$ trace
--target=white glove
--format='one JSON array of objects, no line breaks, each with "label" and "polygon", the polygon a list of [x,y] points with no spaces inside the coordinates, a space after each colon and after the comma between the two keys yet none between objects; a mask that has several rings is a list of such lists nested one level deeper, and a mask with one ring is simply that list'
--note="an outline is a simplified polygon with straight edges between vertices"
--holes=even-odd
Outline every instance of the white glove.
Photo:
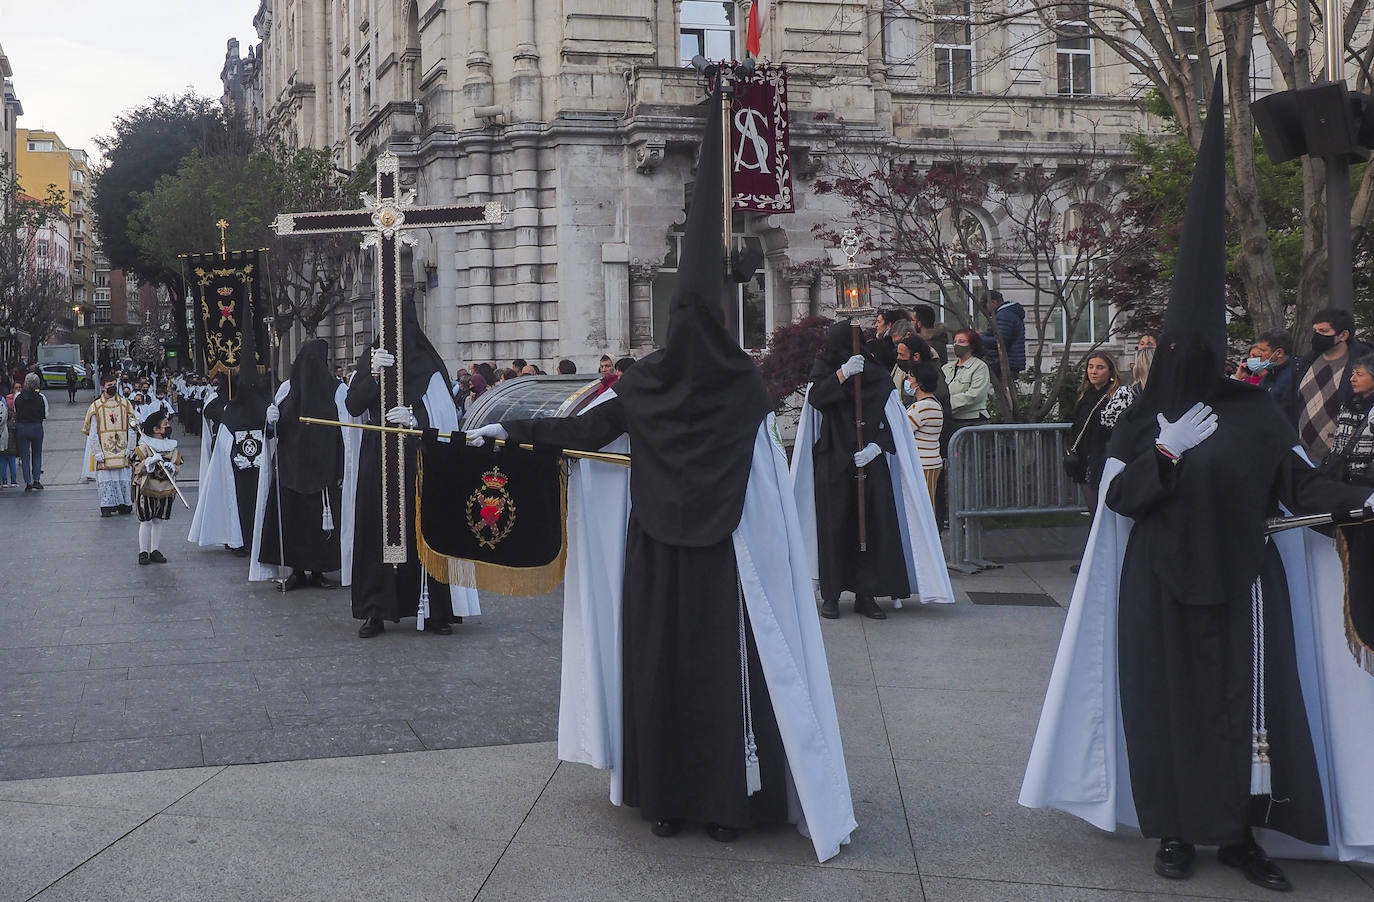
[{"label": "white glove", "polygon": [[103,450],[97,450],[94,454],[94,460],[97,464],[105,462],[106,456]]},{"label": "white glove", "polygon": [[1176,458],[1181,456],[1188,450],[1195,447],[1212,434],[1217,429],[1217,418],[1210,407],[1199,402],[1182,415],[1176,422],[1169,422],[1161,413],[1157,417],[1160,429],[1156,444]]},{"label": "white glove", "polygon": [[468,445],[479,446],[485,445],[487,439],[505,440],[508,434],[502,425],[498,423],[484,426],[474,430],[467,431],[465,434]]},{"label": "white glove", "polygon": [[174,478],[176,470],[175,465],[163,459],[160,464],[165,476],[170,479]]},{"label": "white glove", "polygon": [[380,348],[371,351],[371,370],[374,374],[379,373],[383,368],[395,365],[395,356],[390,352]]},{"label": "white glove", "polygon": [[857,467],[863,467],[867,465],[882,453],[880,448],[874,443],[870,443],[861,450],[854,454],[854,462]]},{"label": "white glove", "polygon": [[415,423],[415,419],[411,410],[408,406],[399,405],[388,410],[385,414],[384,419],[388,423],[405,427],[413,427]]},{"label": "white glove", "polygon": [[266,424],[270,426],[274,426],[279,422],[280,416],[280,408],[274,403],[269,405],[266,411]]},{"label": "white glove", "polygon": [[855,375],[863,371],[865,364],[864,358],[860,355],[853,355],[839,368],[846,379],[851,378]]},{"label": "white glove", "polygon": [[1372,495],[1364,502],[1364,507],[1367,509],[1374,509],[1374,494],[1370,494]]}]

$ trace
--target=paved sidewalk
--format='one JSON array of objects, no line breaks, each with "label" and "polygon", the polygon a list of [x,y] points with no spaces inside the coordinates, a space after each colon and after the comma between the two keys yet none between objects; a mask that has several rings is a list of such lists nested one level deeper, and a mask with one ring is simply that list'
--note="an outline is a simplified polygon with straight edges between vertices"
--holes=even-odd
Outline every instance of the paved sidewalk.
[{"label": "paved sidewalk", "polygon": [[[174,513],[165,567],[137,567],[135,529],[129,518],[100,520],[92,486],[79,486],[79,421],[64,415],[65,399],[53,405],[44,493],[0,492],[0,528],[8,539],[0,580],[0,900],[776,899],[1015,900],[1273,899],[1204,855],[1192,881],[1164,882],[1150,872],[1153,844],[1138,837],[1107,835],[1067,815],[1021,809],[1015,801],[1073,581],[1071,536],[1033,560],[957,579],[958,605],[904,608],[880,623],[846,615],[823,625],[860,828],[848,848],[823,866],[792,828],[750,833],[720,846],[693,829],[670,841],[653,837],[635,812],[609,806],[603,774],[555,760],[560,599],[483,597],[484,614],[445,639],[401,627],[367,642],[356,639],[345,592],[302,591],[284,595],[244,583],[245,563],[220,551],[180,544],[190,516]],[[1300,900],[1374,900],[1374,869],[1297,861],[1286,866]],[[1035,549],[1037,538],[1008,534],[1005,548]]]}]

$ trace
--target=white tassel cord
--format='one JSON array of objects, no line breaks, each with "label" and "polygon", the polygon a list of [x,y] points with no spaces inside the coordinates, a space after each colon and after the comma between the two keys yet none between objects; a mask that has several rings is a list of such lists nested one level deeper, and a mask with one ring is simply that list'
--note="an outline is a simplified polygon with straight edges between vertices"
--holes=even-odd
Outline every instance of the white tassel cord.
[{"label": "white tassel cord", "polygon": [[429,617],[430,609],[429,600],[428,579],[423,569],[424,568],[420,568],[420,578],[421,586],[417,611],[417,630],[424,630],[425,620]]},{"label": "white tassel cord", "polygon": [[761,773],[752,719],[752,708],[746,637],[746,629],[742,586],[737,577],[739,621],[739,640],[745,738],[745,766],[747,794],[752,795],[761,790]]},{"label": "white tassel cord", "polygon": [[1264,606],[1261,579],[1257,575],[1251,591],[1252,633],[1252,761],[1250,795],[1270,795],[1272,791],[1272,773],[1267,732],[1266,711]]},{"label": "white tassel cord", "polygon": [[327,534],[332,533],[335,529],[335,523],[329,499],[328,490],[321,490],[322,502],[322,521],[321,530]]}]

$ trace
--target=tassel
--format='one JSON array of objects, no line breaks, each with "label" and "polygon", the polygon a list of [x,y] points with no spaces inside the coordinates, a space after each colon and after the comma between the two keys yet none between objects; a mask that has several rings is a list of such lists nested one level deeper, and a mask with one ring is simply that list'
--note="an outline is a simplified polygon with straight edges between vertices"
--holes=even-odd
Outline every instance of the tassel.
[{"label": "tassel", "polygon": [[1268,754],[1269,746],[1266,732],[1255,732],[1252,737],[1252,761],[1250,795],[1270,795],[1272,791],[1272,773],[1271,762]]},{"label": "tassel", "polygon": [[741,682],[745,745],[745,767],[747,795],[751,796],[762,789],[761,771],[752,719],[752,707],[746,638],[745,632],[746,628],[742,585],[737,574],[739,614],[739,642],[741,661]]},{"label": "tassel", "polygon": [[429,616],[430,609],[429,602],[428,580],[422,572],[421,577],[421,585],[418,608],[417,609],[417,630],[423,630],[425,621]]},{"label": "tassel", "polygon": [[747,794],[752,795],[762,789],[760,764],[757,756],[755,738],[751,731],[746,738],[746,774]]},{"label": "tassel", "polygon": [[335,528],[335,524],[329,499],[327,489],[321,492],[322,498],[322,523],[321,528],[326,533],[332,533]]},{"label": "tassel", "polygon": [[903,603],[902,599],[898,598],[893,598],[893,607],[898,610],[903,608]]}]

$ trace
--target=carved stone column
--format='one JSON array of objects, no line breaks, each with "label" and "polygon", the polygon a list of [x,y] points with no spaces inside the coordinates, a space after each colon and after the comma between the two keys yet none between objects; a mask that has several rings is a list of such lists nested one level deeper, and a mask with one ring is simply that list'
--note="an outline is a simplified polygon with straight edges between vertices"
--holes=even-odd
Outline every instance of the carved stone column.
[{"label": "carved stone column", "polygon": [[639,262],[634,262],[629,266],[630,282],[630,319],[629,342],[631,348],[637,350],[652,347],[653,343],[652,322],[652,285],[659,269],[659,265]]}]

